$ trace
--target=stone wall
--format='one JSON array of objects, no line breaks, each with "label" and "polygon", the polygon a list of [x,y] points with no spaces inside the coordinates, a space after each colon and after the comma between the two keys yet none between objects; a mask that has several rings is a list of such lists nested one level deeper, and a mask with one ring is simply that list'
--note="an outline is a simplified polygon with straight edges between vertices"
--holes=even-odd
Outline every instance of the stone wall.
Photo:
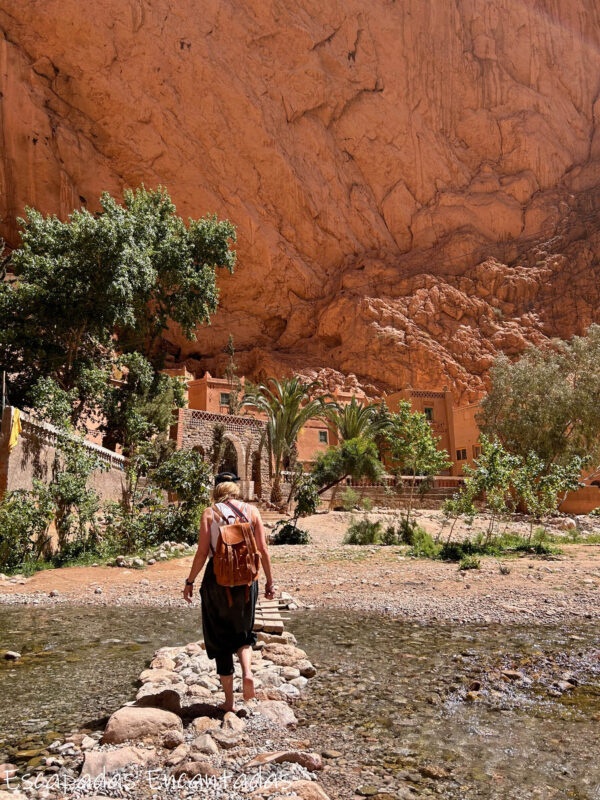
[{"label": "stone wall", "polygon": [[209,460],[214,447],[215,431],[221,424],[225,430],[224,437],[231,445],[229,458],[233,461],[228,467],[242,479],[241,489],[245,499],[254,499],[255,497],[268,496],[270,485],[268,456],[264,440],[266,423],[253,417],[229,415],[190,409],[179,409],[176,435],[178,448],[197,449]]},{"label": "stone wall", "polygon": [[[21,412],[22,429],[16,444],[9,453],[8,444],[14,411],[13,407],[6,407],[3,413],[0,429],[0,497],[6,492],[18,489],[32,490],[34,477],[49,483],[56,454],[56,443],[59,433],[54,426],[35,420],[25,413]],[[108,469],[95,471],[90,477],[89,485],[96,491],[102,501],[117,501],[121,499],[125,480],[124,470],[125,459],[120,455],[90,442],[85,442],[85,447],[90,449],[107,465]]]}]

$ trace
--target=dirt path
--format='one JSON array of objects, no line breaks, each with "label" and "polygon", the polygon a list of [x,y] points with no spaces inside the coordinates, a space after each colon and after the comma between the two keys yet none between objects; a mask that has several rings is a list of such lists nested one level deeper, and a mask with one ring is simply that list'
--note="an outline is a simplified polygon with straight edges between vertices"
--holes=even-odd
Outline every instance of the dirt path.
[{"label": "dirt path", "polygon": [[[563,555],[548,558],[524,557],[504,559],[510,574],[501,574],[497,558],[482,558],[480,570],[460,572],[456,564],[408,558],[403,547],[346,546],[341,543],[350,517],[342,512],[316,516],[304,521],[312,536],[311,545],[272,547],[272,555],[278,588],[291,593],[300,605],[334,606],[383,611],[411,618],[456,621],[557,621],[563,619],[600,617],[600,545],[563,545]],[[107,567],[73,567],[42,571],[18,583],[0,581],[0,603],[129,605],[183,605],[181,592],[192,558],[187,556],[138,569]],[[435,534],[440,519],[435,512],[424,512],[421,523]]]}]

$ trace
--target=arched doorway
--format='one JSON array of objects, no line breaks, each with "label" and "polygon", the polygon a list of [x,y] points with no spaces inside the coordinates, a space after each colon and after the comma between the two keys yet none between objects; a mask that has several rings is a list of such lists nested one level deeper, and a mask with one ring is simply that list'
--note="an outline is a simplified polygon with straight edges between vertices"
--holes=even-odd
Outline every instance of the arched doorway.
[{"label": "arched doorway", "polygon": [[218,468],[218,472],[231,472],[239,476],[238,467],[238,456],[233,442],[229,439],[227,439],[224,447],[221,461]]}]

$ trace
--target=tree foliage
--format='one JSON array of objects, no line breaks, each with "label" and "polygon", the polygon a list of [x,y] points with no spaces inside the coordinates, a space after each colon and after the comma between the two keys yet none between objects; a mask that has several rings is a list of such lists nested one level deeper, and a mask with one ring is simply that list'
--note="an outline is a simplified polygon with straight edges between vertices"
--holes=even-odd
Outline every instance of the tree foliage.
[{"label": "tree foliage", "polygon": [[374,438],[387,424],[388,420],[381,412],[381,404],[360,403],[354,395],[349,403],[342,405],[335,403],[330,405],[327,415],[340,441],[361,438]]},{"label": "tree foliage", "polygon": [[558,508],[561,498],[565,493],[578,487],[583,461],[579,456],[574,456],[567,465],[546,463],[533,452],[529,452],[525,457],[509,453],[497,437],[488,437],[484,433],[481,437],[481,453],[473,466],[465,465],[465,482],[461,490],[444,504],[444,515],[454,519],[448,536],[449,543],[457,519],[462,515],[471,521],[479,511],[474,501],[479,500],[491,514],[485,540],[490,541],[497,519],[521,506],[531,516],[530,537],[533,529],[533,520],[552,513]]},{"label": "tree foliage", "polygon": [[600,458],[600,452],[600,343],[600,325],[591,325],[585,337],[573,337],[569,342],[555,342],[553,348],[542,349],[532,348],[512,364],[505,355],[498,357],[491,371],[491,390],[483,401],[478,421],[484,434],[497,437],[508,451],[526,459],[531,451],[549,468],[554,463],[566,465],[574,456]]},{"label": "tree foliage", "polygon": [[11,403],[23,407],[32,406],[31,393],[39,377],[51,377],[64,391],[76,390],[73,418],[98,402],[98,389],[111,376],[113,351],[137,350],[159,367],[163,355],[158,343],[170,320],[176,323],[187,338],[194,338],[196,325],[207,321],[217,305],[216,268],[232,270],[236,257],[229,247],[236,235],[232,224],[212,216],[184,223],[164,189],[150,190],[142,188],[124,193],[123,205],[105,192],[100,199],[101,212],[92,215],[87,209],[74,210],[65,222],[27,207],[25,219],[21,219],[21,246],[12,252],[9,265],[17,280],[0,283],[0,368],[7,370]]},{"label": "tree foliage", "polygon": [[297,376],[280,380],[272,378],[266,383],[254,387],[245,394],[242,405],[254,408],[265,415],[267,424],[266,444],[268,449],[273,476],[271,496],[271,501],[278,504],[281,500],[281,473],[285,466],[293,466],[292,459],[300,431],[310,419],[324,417],[328,409],[328,402],[320,397],[316,397],[315,393],[319,386],[318,382],[306,382]]},{"label": "tree foliage", "polygon": [[319,495],[349,477],[355,479],[366,478],[372,481],[378,480],[383,472],[383,467],[379,459],[376,445],[371,438],[355,438],[343,441],[338,445],[329,449],[317,457],[312,470],[312,476],[319,489]]},{"label": "tree foliage", "polygon": [[[385,434],[388,450],[397,476],[410,476],[408,501],[406,511],[406,523],[410,523],[415,491],[420,478],[430,478],[451,466],[447,451],[438,449],[439,437],[435,436],[427,419],[423,413],[412,411],[410,404],[406,401],[400,401],[398,412],[391,414]],[[404,489],[404,482],[400,481],[399,486]]]}]

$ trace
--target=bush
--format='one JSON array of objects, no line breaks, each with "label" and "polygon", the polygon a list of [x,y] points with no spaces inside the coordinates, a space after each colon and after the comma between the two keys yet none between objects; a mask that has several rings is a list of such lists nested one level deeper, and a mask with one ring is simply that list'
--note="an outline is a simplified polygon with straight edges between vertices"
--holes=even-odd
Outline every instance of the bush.
[{"label": "bush", "polygon": [[399,544],[399,539],[395,527],[392,525],[388,525],[382,535],[381,540],[381,545],[388,546]]},{"label": "bush", "polygon": [[342,508],[346,511],[351,511],[358,506],[358,504],[360,497],[359,493],[351,487],[347,487],[340,495],[340,499],[342,504]]},{"label": "bush", "polygon": [[410,555],[417,558],[424,558],[435,559],[439,557],[439,546],[427,532],[418,525],[414,525],[411,534],[413,541],[410,551]]},{"label": "bush", "polygon": [[361,506],[363,510],[367,512],[367,513],[371,511],[373,507],[373,502],[371,498],[364,496],[361,501]]},{"label": "bush", "polygon": [[271,540],[271,544],[276,545],[305,545],[310,542],[310,538],[309,534],[292,523],[282,520],[277,525]]},{"label": "bush", "polygon": [[31,493],[23,490],[17,490],[7,493],[0,504],[0,568],[7,570],[14,570],[30,558],[37,558],[48,542],[47,531],[55,509],[47,496],[43,496],[38,499]]},{"label": "bush", "polygon": [[480,560],[476,556],[466,555],[459,561],[459,570],[463,571],[468,570],[476,569],[480,569]]},{"label": "bush", "polygon": [[361,520],[352,522],[349,527],[343,541],[344,544],[364,545],[375,544],[379,544],[381,537],[381,521],[374,522],[368,519]]},{"label": "bush", "polygon": [[535,540],[531,541],[527,538],[510,534],[505,534],[493,540],[487,540],[482,534],[478,534],[474,539],[468,539],[461,542],[447,542],[442,545],[439,551],[439,557],[443,560],[459,562],[463,559],[473,556],[494,556],[499,557],[509,554],[514,554],[522,552],[538,555],[543,555],[559,552],[546,541],[547,535],[544,531],[543,536],[539,535]]}]

